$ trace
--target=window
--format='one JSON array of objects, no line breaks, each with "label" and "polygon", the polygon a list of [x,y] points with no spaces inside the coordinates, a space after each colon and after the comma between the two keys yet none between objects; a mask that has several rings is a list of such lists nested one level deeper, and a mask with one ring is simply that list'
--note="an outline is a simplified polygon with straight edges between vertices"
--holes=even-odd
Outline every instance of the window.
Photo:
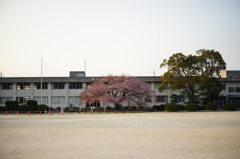
[{"label": "window", "polygon": [[42,97],[42,103],[41,102],[41,97],[34,97],[34,100],[36,100],[38,104],[44,104],[48,104],[48,97]]},{"label": "window", "polygon": [[78,96],[70,96],[68,102],[68,104],[78,104],[80,101],[80,97]]},{"label": "window", "polygon": [[[35,83],[34,85],[34,89],[41,89],[41,83]],[[42,89],[48,89],[48,84],[46,83],[42,83]]]},{"label": "window", "polygon": [[27,101],[31,98],[27,97],[17,97],[17,99],[16,100],[20,103],[27,103]]},{"label": "window", "polygon": [[64,83],[52,83],[52,89],[64,89]]},{"label": "window", "polygon": [[30,83],[17,83],[17,89],[30,89]]},{"label": "window", "polygon": [[10,101],[8,100],[12,101],[14,99],[11,97],[0,97],[0,104],[5,104],[5,101]]},{"label": "window", "polygon": [[52,97],[51,99],[51,103],[54,104],[65,104],[65,97]]},{"label": "window", "polygon": [[76,83],[69,83],[69,89],[82,89],[82,83],[78,83],[80,82]]},{"label": "window", "polygon": [[168,96],[156,96],[156,102],[168,102]]},{"label": "window", "polygon": [[177,95],[177,102],[184,102],[184,99],[182,95]]},{"label": "window", "polygon": [[1,83],[1,89],[7,89],[5,90],[9,89],[12,89],[12,83]]},{"label": "window", "polygon": [[92,82],[87,82],[86,84],[87,86],[92,84]]},{"label": "window", "polygon": [[240,87],[229,87],[229,93],[239,93],[240,91]]},{"label": "window", "polygon": [[99,107],[100,107],[100,102],[98,101],[93,102],[92,104],[86,103],[86,107],[92,106]]}]

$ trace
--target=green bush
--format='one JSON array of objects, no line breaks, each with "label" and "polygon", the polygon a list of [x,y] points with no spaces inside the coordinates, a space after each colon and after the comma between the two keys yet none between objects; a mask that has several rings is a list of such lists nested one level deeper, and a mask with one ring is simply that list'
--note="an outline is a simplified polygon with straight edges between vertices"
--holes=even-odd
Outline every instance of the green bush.
[{"label": "green bush", "polygon": [[37,101],[35,100],[28,100],[27,103],[27,105],[38,105]]},{"label": "green bush", "polygon": [[198,106],[198,110],[205,110],[205,106]]},{"label": "green bush", "polygon": [[122,107],[126,110],[130,107],[128,106],[127,106]]},{"label": "green bush", "polygon": [[198,109],[198,105],[194,103],[189,103],[185,106],[185,110],[190,111],[197,111]]},{"label": "green bush", "polygon": [[57,110],[60,111],[61,111],[61,107],[57,107]]},{"label": "green bush", "polygon": [[180,104],[177,104],[179,110],[185,110],[185,106]]},{"label": "green bush", "polygon": [[159,106],[155,105],[153,107],[154,110],[159,110],[157,111],[162,110],[160,106],[159,104]]},{"label": "green bush", "polygon": [[165,109],[165,104],[161,104],[160,106],[159,104],[160,110],[164,111]]},{"label": "green bush", "polygon": [[28,111],[36,111],[37,109],[37,107],[38,105],[36,100],[28,100],[27,102],[28,108],[27,106]]},{"label": "green bush", "polygon": [[173,112],[178,111],[178,106],[174,103],[168,103],[170,104],[166,104],[165,109],[165,111],[168,111]]},{"label": "green bush", "polygon": [[19,109],[19,105],[18,101],[5,101],[5,109],[8,110],[18,110]]},{"label": "green bush", "polygon": [[236,111],[237,109],[236,105],[233,103],[226,103],[223,105],[223,109],[226,110],[232,111]]},{"label": "green bush", "polygon": [[27,105],[27,110],[30,111],[36,111],[37,107],[38,106],[32,105]]},{"label": "green bush", "polygon": [[19,107],[19,111],[27,111],[28,110],[27,105],[20,105]]},{"label": "green bush", "polygon": [[4,106],[0,106],[0,111],[5,111],[5,107]]},{"label": "green bush", "polygon": [[106,109],[109,110],[112,108],[109,106],[107,106]]},{"label": "green bush", "polygon": [[69,110],[69,107],[65,107],[64,110]]},{"label": "green bush", "polygon": [[41,104],[39,105],[38,105],[36,110],[39,111],[44,111],[46,106],[45,104]]},{"label": "green bush", "polygon": [[218,109],[218,106],[216,104],[212,103],[208,103],[205,107],[206,110],[210,110],[214,111]]}]

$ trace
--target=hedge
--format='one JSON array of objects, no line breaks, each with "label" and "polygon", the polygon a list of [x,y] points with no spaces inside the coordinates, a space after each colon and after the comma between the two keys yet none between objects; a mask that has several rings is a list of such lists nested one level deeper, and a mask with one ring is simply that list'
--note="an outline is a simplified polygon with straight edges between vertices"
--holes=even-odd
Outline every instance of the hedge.
[{"label": "hedge", "polygon": [[39,104],[41,105],[38,105],[36,110],[39,111],[45,111],[45,107],[48,105],[43,104]]},{"label": "hedge", "polygon": [[170,104],[166,104],[165,109],[165,111],[168,111],[173,112],[178,111],[178,106],[174,103],[168,103]]},{"label": "hedge", "polygon": [[161,110],[161,107],[156,105],[153,105],[153,109],[156,110]]},{"label": "hedge", "polygon": [[9,101],[5,101],[5,109],[8,110],[18,110],[19,108],[18,109],[19,105],[18,101],[13,101],[7,100]]},{"label": "hedge", "polygon": [[237,108],[235,104],[233,103],[225,103],[223,107],[224,110],[235,111],[237,110]]},{"label": "hedge", "polygon": [[178,109],[181,110],[185,110],[185,106],[184,105],[176,104],[178,105]]},{"label": "hedge", "polygon": [[109,106],[106,107],[107,110],[111,110],[111,107]]},{"label": "hedge", "polygon": [[198,105],[194,103],[188,103],[185,108],[187,111],[197,111],[198,109]]},{"label": "hedge", "polygon": [[27,102],[28,108],[27,106],[28,111],[36,111],[37,109],[37,107],[38,105],[36,100],[28,100]]},{"label": "hedge", "polygon": [[28,110],[27,105],[20,105],[19,107],[19,111],[27,111]]},{"label": "hedge", "polygon": [[214,111],[218,109],[218,106],[216,104],[212,103],[208,103],[205,107],[206,110],[210,110]]},{"label": "hedge", "polygon": [[5,111],[5,107],[4,106],[0,106],[0,111]]}]

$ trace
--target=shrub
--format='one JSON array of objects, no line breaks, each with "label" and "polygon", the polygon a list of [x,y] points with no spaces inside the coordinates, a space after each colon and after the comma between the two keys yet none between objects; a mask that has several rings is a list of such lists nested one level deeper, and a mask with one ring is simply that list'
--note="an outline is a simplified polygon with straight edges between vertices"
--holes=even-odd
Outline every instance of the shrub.
[{"label": "shrub", "polygon": [[127,106],[122,107],[126,110],[130,107],[128,106]]},{"label": "shrub", "polygon": [[155,110],[161,110],[161,107],[160,106],[154,105],[153,108]]},{"label": "shrub", "polygon": [[112,108],[109,106],[107,106],[106,109],[109,110]]},{"label": "shrub", "polygon": [[205,106],[198,106],[198,110],[205,110]]},{"label": "shrub", "polygon": [[136,106],[133,106],[132,108],[133,110],[136,109]]},{"label": "shrub", "polygon": [[43,104],[39,104],[41,105],[38,105],[36,110],[39,111],[44,111],[46,106],[48,105]]},{"label": "shrub", "polygon": [[206,110],[213,110],[214,111],[218,109],[217,105],[213,103],[208,103],[205,107]]},{"label": "shrub", "polygon": [[18,101],[5,101],[5,109],[8,110],[18,110],[19,108],[18,109],[19,105]]},{"label": "shrub", "polygon": [[19,107],[19,111],[27,111],[28,110],[27,105],[20,105]]},{"label": "shrub", "polygon": [[72,108],[75,110],[76,110],[80,109],[77,107]]},{"label": "shrub", "polygon": [[185,108],[185,110],[190,111],[197,111],[198,109],[198,105],[194,103],[188,103]]},{"label": "shrub", "polygon": [[235,104],[233,103],[225,103],[223,107],[224,110],[235,111],[237,110],[237,108]]},{"label": "shrub", "polygon": [[57,107],[57,110],[60,111],[61,111],[61,107]]},{"label": "shrub", "polygon": [[168,103],[170,104],[166,104],[165,109],[165,111],[169,111],[173,112],[178,111],[178,106],[174,103]]},{"label": "shrub", "polygon": [[30,111],[36,111],[37,107],[38,106],[32,105],[27,105],[27,110]]},{"label": "shrub", "polygon": [[27,103],[27,105],[38,105],[37,101],[35,100],[28,100]]},{"label": "shrub", "polygon": [[165,109],[165,104],[161,104],[160,106],[159,104],[160,110],[164,111]]},{"label": "shrub", "polygon": [[63,109],[68,110],[69,110],[69,107],[66,107]]},{"label": "shrub", "polygon": [[5,107],[4,106],[0,106],[0,111],[5,111]]},{"label": "shrub", "polygon": [[36,111],[37,109],[37,107],[38,105],[36,100],[28,100],[27,102],[28,108],[27,106],[28,111]]},{"label": "shrub", "polygon": [[185,110],[185,106],[183,105],[178,104],[178,109],[181,110]]}]

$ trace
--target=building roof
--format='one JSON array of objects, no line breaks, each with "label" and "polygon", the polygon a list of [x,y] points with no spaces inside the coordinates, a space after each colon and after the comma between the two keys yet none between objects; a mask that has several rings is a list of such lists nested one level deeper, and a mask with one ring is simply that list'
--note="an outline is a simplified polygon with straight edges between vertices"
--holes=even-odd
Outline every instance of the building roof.
[{"label": "building roof", "polygon": [[[42,82],[50,82],[48,83],[55,82],[92,82],[96,79],[102,77],[42,77]],[[41,82],[41,77],[3,77],[5,78],[0,78],[0,83],[34,83]],[[137,78],[141,80],[141,81],[150,82],[161,82],[161,81],[160,77],[156,76],[138,76]]]}]

